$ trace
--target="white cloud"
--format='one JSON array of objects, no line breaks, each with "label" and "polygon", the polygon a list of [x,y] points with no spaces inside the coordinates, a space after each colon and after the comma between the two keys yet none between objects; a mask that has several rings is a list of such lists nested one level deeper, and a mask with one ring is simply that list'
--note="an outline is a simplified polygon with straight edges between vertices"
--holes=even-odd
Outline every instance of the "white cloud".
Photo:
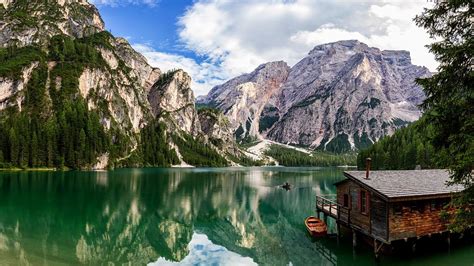
[{"label": "white cloud", "polygon": [[160,257],[156,262],[149,263],[148,266],[161,266],[184,265],[222,265],[226,266],[233,265],[240,265],[244,266],[257,265],[252,258],[243,256],[237,253],[233,252],[222,246],[212,243],[206,235],[197,233],[194,232],[190,241],[187,247],[189,251],[185,258],[178,262],[168,261],[164,257]]},{"label": "white cloud", "polygon": [[194,60],[180,55],[161,52],[156,50],[147,44],[137,44],[132,44],[133,48],[142,54],[146,57],[150,65],[160,68],[164,72],[173,69],[183,69],[191,75],[192,79],[192,88],[196,95],[202,95],[206,94],[210,87],[221,84],[226,77],[222,77],[221,69],[217,66],[211,63],[207,62],[198,63]]},{"label": "white cloud", "polygon": [[[293,65],[305,56],[315,45],[339,40],[356,39],[381,49],[402,50],[409,50],[414,64],[424,65],[435,71],[437,64],[432,56],[424,46],[430,42],[428,35],[414,24],[413,17],[421,12],[423,8],[432,4],[425,0],[384,0],[352,1],[330,0],[257,0],[235,1],[197,0],[178,20],[180,42],[188,49],[209,59],[206,64],[193,64],[190,72],[199,73],[217,70],[219,78],[229,78],[252,70],[260,64],[270,61],[283,60]],[[203,79],[201,73],[197,80],[213,83],[200,86],[198,94],[210,89],[216,82],[209,73]]]},{"label": "white cloud", "polygon": [[95,5],[100,5],[116,7],[117,6],[129,5],[130,4],[137,5],[141,4],[151,6],[156,6],[159,2],[161,0],[90,0],[89,2]]}]

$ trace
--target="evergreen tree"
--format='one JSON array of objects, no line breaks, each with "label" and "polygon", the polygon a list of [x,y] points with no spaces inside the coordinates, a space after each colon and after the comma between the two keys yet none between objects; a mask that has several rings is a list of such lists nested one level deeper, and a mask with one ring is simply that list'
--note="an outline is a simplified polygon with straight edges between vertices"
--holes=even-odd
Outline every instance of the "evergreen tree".
[{"label": "evergreen tree", "polygon": [[[445,166],[441,162],[432,160],[433,150],[429,137],[433,131],[433,127],[425,123],[423,118],[418,121],[404,128],[397,130],[392,136],[388,136],[383,138],[368,148],[359,152],[357,162],[358,169],[365,169],[365,160],[368,156],[372,158],[372,167],[374,170],[395,169],[413,169],[418,165],[425,169],[428,168],[440,168]],[[437,157],[447,156],[442,153]]]},{"label": "evergreen tree", "polygon": [[437,160],[451,169],[452,184],[462,184],[465,188],[463,195],[453,202],[457,207],[453,229],[461,230],[474,224],[474,189],[473,180],[474,158],[474,74],[473,70],[474,62],[474,29],[473,25],[474,13],[474,2],[470,0],[451,0],[447,1],[437,1],[433,9],[427,9],[419,16],[415,18],[416,23],[427,30],[429,34],[437,40],[429,46],[430,50],[435,56],[439,63],[438,72],[429,78],[417,80],[423,87],[427,97],[422,106],[425,112],[426,122],[434,127],[434,132],[430,139],[437,154],[449,154],[449,156],[437,156]]},{"label": "evergreen tree", "polygon": [[19,144],[18,137],[14,128],[12,127],[11,126],[9,133],[9,141],[10,147],[9,145],[10,153],[10,159],[11,163],[16,164],[18,164],[19,160]]}]

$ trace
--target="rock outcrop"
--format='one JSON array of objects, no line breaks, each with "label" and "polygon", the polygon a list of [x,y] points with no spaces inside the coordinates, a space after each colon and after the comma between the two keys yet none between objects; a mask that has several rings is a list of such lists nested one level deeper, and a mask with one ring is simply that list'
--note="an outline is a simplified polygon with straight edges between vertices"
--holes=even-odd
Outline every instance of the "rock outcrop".
[{"label": "rock outcrop", "polygon": [[288,76],[290,68],[285,62],[280,61],[278,62],[273,62],[261,65],[251,73],[240,76],[230,80],[222,85],[214,87],[209,93],[207,98],[201,99],[200,103],[206,104],[219,109],[228,117],[232,128],[236,133],[237,138],[253,137],[258,136],[260,127],[260,122],[261,115],[267,105],[272,105],[271,97],[277,93]]},{"label": "rock outcrop", "polygon": [[221,151],[232,156],[238,157],[242,156],[242,152],[236,144],[234,140],[233,130],[227,117],[222,113],[214,109],[205,109],[205,108],[198,111],[200,126],[201,130],[208,140],[211,143]]},{"label": "rock outcrop", "polygon": [[173,125],[170,126],[174,129],[178,129],[195,136],[201,133],[199,120],[195,105],[195,100],[193,92],[191,88],[191,78],[187,73],[182,70],[176,70],[163,74],[153,86],[148,95],[148,101],[150,102],[154,116],[160,116],[165,119],[172,121]]},{"label": "rock outcrop", "polygon": [[48,1],[46,5],[44,1],[24,1],[2,0],[0,3],[0,47],[4,47],[13,45],[20,46],[24,46],[32,44],[46,44],[51,37],[60,34],[62,34],[79,38],[103,31],[104,29],[104,23],[96,8],[85,0],[64,0]]},{"label": "rock outcrop", "polygon": [[[286,72],[282,70],[282,63],[272,63],[260,66],[251,74],[245,74],[213,89],[200,103],[213,106],[223,111],[228,117],[232,125],[238,125],[235,131],[237,137],[248,132],[249,137],[266,138],[282,143],[323,149],[340,152],[362,148],[384,136],[392,134],[396,129],[419,118],[421,114],[418,106],[425,97],[423,91],[415,82],[416,78],[428,76],[431,72],[426,68],[413,65],[407,51],[384,51],[370,47],[360,42],[351,40],[316,46],[307,56]],[[250,77],[261,71],[266,66],[270,67],[265,73],[276,73],[277,78],[271,75],[262,75],[263,79],[258,83],[249,83]],[[253,95],[261,93],[251,104],[247,101],[248,95]],[[245,98],[245,103],[239,100]]]},{"label": "rock outcrop", "polygon": [[[166,130],[161,137],[165,138],[170,150],[177,148],[170,136],[174,134],[187,134],[204,141],[212,147],[218,148],[208,141],[220,139],[220,143],[234,140],[218,133],[221,122],[209,121],[213,124],[213,131],[202,132],[200,124],[205,123],[205,117],[199,117],[195,105],[195,100],[191,85],[191,77],[181,69],[162,74],[160,69],[150,66],[144,56],[134,50],[125,39],[115,37],[104,30],[104,24],[97,9],[85,0],[21,1],[0,0],[0,46],[9,64],[0,71],[0,111],[9,108],[14,112],[22,112],[22,105],[27,95],[27,87],[32,77],[41,86],[46,86],[38,90],[46,95],[37,95],[41,99],[45,98],[44,117],[54,114],[56,105],[61,105],[51,94],[59,95],[64,99],[83,100],[88,110],[96,115],[110,138],[110,142],[117,146],[114,152],[106,151],[102,154],[96,155],[97,159],[89,163],[90,167],[103,168],[107,166],[108,160],[127,161],[135,151],[139,150],[140,134],[144,128],[156,119],[166,124]],[[220,152],[223,156],[228,152],[225,144]]]}]

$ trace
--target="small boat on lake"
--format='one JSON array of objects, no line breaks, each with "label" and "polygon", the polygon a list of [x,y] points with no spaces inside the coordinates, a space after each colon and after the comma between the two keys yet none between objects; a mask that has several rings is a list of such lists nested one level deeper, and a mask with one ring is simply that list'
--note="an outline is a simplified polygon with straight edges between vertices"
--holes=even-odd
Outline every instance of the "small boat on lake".
[{"label": "small boat on lake", "polygon": [[305,219],[305,224],[307,229],[309,233],[312,237],[323,237],[327,235],[327,227],[325,223],[325,222],[320,219],[313,216],[310,216]]},{"label": "small boat on lake", "polygon": [[291,184],[290,184],[287,182],[281,186],[283,189],[287,190],[287,191],[291,189]]}]

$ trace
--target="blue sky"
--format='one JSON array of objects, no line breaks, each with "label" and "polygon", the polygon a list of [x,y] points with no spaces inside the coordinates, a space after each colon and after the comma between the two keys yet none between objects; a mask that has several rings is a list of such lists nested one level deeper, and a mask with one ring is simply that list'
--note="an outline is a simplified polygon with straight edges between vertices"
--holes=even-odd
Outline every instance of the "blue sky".
[{"label": "blue sky", "polygon": [[177,27],[178,17],[184,14],[186,7],[192,5],[193,0],[182,0],[172,1],[161,1],[153,5],[145,4],[135,4],[105,5],[101,4],[97,5],[102,17],[106,23],[106,28],[112,32],[116,36],[126,37],[132,43],[146,43],[161,51],[168,53],[177,53],[198,59],[193,52],[186,49],[179,48]]},{"label": "blue sky", "polygon": [[426,32],[415,25],[412,20],[423,8],[433,4],[425,0],[234,0],[89,0],[98,7],[108,29],[116,36],[127,38],[134,48],[145,56],[150,64],[165,71],[175,68],[181,68],[188,72],[193,79],[192,87],[196,95],[206,94],[212,87],[240,74],[250,72],[260,64],[272,61],[284,60],[291,66],[298,62],[316,45],[341,40],[356,39],[376,48],[395,50],[409,50],[414,64],[427,66],[430,70],[435,71],[437,63],[424,45],[431,42]]}]

